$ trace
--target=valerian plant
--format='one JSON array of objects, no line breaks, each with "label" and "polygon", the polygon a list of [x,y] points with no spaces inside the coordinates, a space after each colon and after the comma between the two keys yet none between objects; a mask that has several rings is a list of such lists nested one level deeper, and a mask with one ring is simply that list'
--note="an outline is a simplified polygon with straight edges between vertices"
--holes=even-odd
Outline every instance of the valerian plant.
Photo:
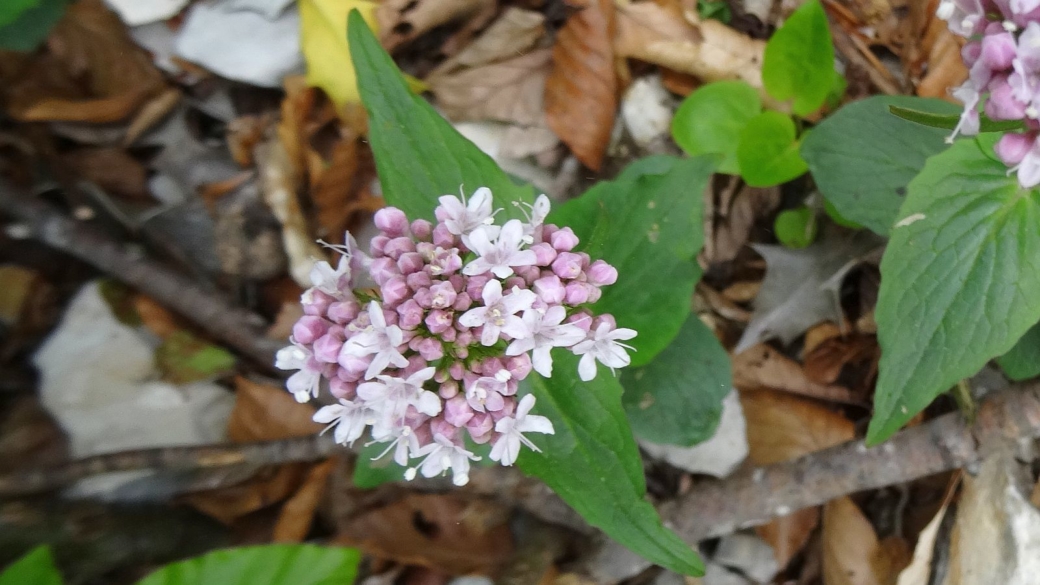
[{"label": "valerian plant", "polygon": [[[731,387],[725,353],[714,336],[690,311],[690,299],[701,271],[693,258],[703,244],[701,194],[714,168],[715,158],[652,157],[633,164],[614,181],[599,184],[577,199],[554,207],[547,197],[513,181],[407,87],[399,71],[356,11],[348,22],[348,38],[363,102],[369,114],[369,136],[387,206],[373,217],[379,232],[364,251],[348,233],[334,263],[318,262],[311,276],[314,285],[302,297],[305,314],[293,328],[291,344],[279,353],[278,366],[295,371],[287,384],[298,400],[325,399],[314,420],[327,424],[338,443],[364,445],[355,480],[368,486],[386,478],[407,479],[450,474],[458,486],[468,482],[472,464],[515,465],[544,481],[590,522],[647,559],[684,574],[700,574],[703,566],[693,549],[663,526],[646,493],[642,464],[626,407],[639,433],[659,442],[688,445],[708,438],[718,423],[722,399]],[[657,383],[683,364],[695,387]],[[622,379],[627,393],[651,399],[622,401]],[[617,376],[627,365],[638,369],[638,376]],[[697,348],[699,356],[690,360],[687,348]]]},{"label": "valerian plant", "polygon": [[842,214],[891,239],[881,262],[882,281],[875,315],[882,352],[875,398],[875,412],[868,431],[868,443],[881,443],[946,390],[995,358],[1015,380],[1040,374],[1040,339],[1035,328],[1040,315],[1040,147],[1040,5],[1037,0],[943,0],[937,10],[952,32],[968,39],[961,53],[970,71],[969,79],[952,93],[964,106],[959,115],[951,103],[908,97],[877,97],[848,105],[818,126],[800,149],[821,191]]}]

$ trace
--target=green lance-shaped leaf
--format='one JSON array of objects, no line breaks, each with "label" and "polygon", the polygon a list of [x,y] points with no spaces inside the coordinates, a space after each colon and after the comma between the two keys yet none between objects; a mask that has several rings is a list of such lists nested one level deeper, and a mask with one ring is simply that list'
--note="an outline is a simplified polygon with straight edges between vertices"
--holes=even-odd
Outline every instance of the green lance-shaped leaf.
[{"label": "green lance-shaped leaf", "polygon": [[913,123],[890,114],[889,107],[896,105],[941,114],[958,112],[959,107],[940,100],[901,96],[877,96],[846,105],[818,125],[803,141],[801,152],[817,185],[827,200],[843,217],[863,225],[880,235],[887,236],[905,199],[907,185],[922,169],[927,158],[946,149],[947,131]]},{"label": "green lance-shaped leaf", "polygon": [[45,544],[34,549],[5,569],[0,575],[0,585],[62,585],[64,581],[61,574],[55,565],[50,548]]},{"label": "green lance-shaped leaf", "polygon": [[730,174],[738,174],[737,151],[743,129],[750,120],[761,113],[762,105],[759,93],[744,81],[721,81],[708,84],[696,90],[685,99],[677,110],[672,122],[671,129],[674,140],[688,154],[695,156],[706,154],[721,154],[725,158],[719,163],[717,171]]},{"label": "green lance-shaped leaf", "polygon": [[532,439],[543,453],[523,449],[517,462],[523,471],[540,478],[590,523],[606,532],[609,536],[650,561],[680,573],[698,575],[703,573],[703,566],[697,554],[676,535],[664,527],[655,509],[645,498],[645,481],[638,449],[622,408],[620,383],[602,366],[595,380],[583,383],[577,376],[578,357],[563,349],[555,349],[554,355],[553,377],[549,380],[533,374],[523,383],[537,398],[536,412],[551,419],[555,431],[554,435],[532,435]]},{"label": "green lance-shaped leaf", "polygon": [[1029,327],[1040,319],[1040,192],[1021,188],[1003,164],[984,153],[976,141],[959,141],[944,152],[929,159],[920,175],[909,184],[907,199],[901,209],[881,266],[882,279],[876,313],[882,355],[875,398],[875,412],[868,431],[868,443],[875,444],[887,438],[941,393],[960,380],[977,372],[987,361],[1010,350]]},{"label": "green lance-shaped leaf", "polygon": [[810,0],[801,5],[772,36],[766,46],[763,60],[762,75],[765,88],[770,95],[780,101],[793,100],[792,109],[796,115],[805,116],[818,109],[825,101],[837,82],[834,72],[834,50],[825,12],[818,0]]},{"label": "green lance-shaped leaf", "polygon": [[[951,131],[960,123],[961,114],[944,114],[895,105],[890,105],[889,109],[890,113],[902,119],[926,126]],[[1022,120],[993,120],[984,115],[980,115],[979,126],[979,132],[1001,132],[1022,130],[1027,128]]]},{"label": "green lance-shaped leaf", "polygon": [[682,159],[660,156],[640,160],[627,167],[615,181],[601,182],[580,197],[557,208],[549,216],[548,221],[571,228],[582,242],[580,249],[615,266],[619,274],[617,283],[603,288],[603,297],[592,307],[595,314],[610,313],[615,317],[619,326],[637,330],[637,337],[627,342],[637,349],[631,356],[635,366],[647,364],[675,337],[690,311],[690,298],[701,271],[693,259],[703,245],[703,192],[714,166],[710,158]]},{"label": "green lance-shaped leaf", "polygon": [[717,426],[722,412],[722,401],[731,389],[731,366],[728,354],[713,333],[695,314],[691,314],[674,340],[652,361],[642,368],[627,368],[621,372],[621,382],[624,389],[623,404],[636,436],[657,443],[690,446],[711,438]]},{"label": "green lance-shaped leaf", "polygon": [[354,582],[361,554],[355,549],[342,547],[323,547],[311,545],[265,545],[215,551],[199,557],[171,564],[159,569],[140,581],[136,585],[322,585],[349,584]]},{"label": "green lance-shaped leaf", "polygon": [[438,197],[445,194],[458,194],[461,188],[468,195],[480,187],[489,187],[494,195],[495,206],[504,209],[497,217],[500,222],[510,218],[524,218],[523,212],[513,202],[532,203],[534,198],[532,187],[516,185],[496,164],[492,159],[460,134],[423,99],[411,93],[399,70],[371,32],[359,13],[354,9],[348,19],[348,39],[363,102],[369,114],[369,138],[375,158],[384,197],[388,203],[403,210],[409,218],[424,218],[432,220]]}]

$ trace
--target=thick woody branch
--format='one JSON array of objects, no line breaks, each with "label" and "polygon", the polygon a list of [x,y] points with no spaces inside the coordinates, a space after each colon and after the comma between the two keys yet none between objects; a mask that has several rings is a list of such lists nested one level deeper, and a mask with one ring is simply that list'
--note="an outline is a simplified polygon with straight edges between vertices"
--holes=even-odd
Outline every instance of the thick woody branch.
[{"label": "thick woody branch", "polygon": [[128,246],[81,222],[71,219],[52,207],[13,187],[0,178],[0,212],[13,218],[28,228],[30,237],[89,263],[101,271],[145,293],[195,323],[208,334],[268,369],[272,366],[275,352],[281,344],[264,338],[260,330],[264,320],[257,315],[234,305],[210,291],[205,290],[192,280],[158,263],[130,250]]}]

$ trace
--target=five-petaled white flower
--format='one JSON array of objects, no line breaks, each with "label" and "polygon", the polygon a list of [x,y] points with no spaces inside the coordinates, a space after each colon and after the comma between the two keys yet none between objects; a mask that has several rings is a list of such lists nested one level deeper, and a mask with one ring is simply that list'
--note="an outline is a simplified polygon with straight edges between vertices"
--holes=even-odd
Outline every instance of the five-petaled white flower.
[{"label": "five-petaled white flower", "polygon": [[312,416],[315,422],[329,425],[325,430],[335,427],[334,436],[336,443],[347,445],[351,444],[363,434],[371,414],[369,409],[363,404],[340,399],[338,404],[334,404],[322,407]]},{"label": "five-petaled white flower", "polygon": [[493,220],[492,195],[490,189],[483,187],[476,190],[467,202],[463,194],[461,199],[452,195],[446,195],[439,197],[439,202],[442,209],[442,221],[450,233],[461,236],[466,236],[479,227],[491,224]]},{"label": "five-petaled white flower", "polygon": [[[523,232],[526,243],[530,244],[534,242],[533,236],[539,227],[541,227],[549,213],[551,208],[551,203],[547,195],[541,194],[535,201],[533,205],[518,202],[514,202],[514,205],[520,207],[527,216],[528,222],[523,225]],[[530,208],[529,213],[523,208]]]},{"label": "five-petaled white flower", "polygon": [[376,443],[389,443],[388,447],[380,454],[371,460],[376,460],[380,459],[393,449],[394,453],[393,460],[402,467],[406,467],[410,457],[415,455],[420,448],[418,440],[411,427],[403,425],[398,428],[373,428],[372,433],[373,442],[365,445]]},{"label": "five-petaled white flower", "polygon": [[541,450],[522,434],[526,432],[549,434],[554,434],[554,429],[550,420],[544,416],[528,414],[535,404],[535,397],[529,393],[520,400],[514,417],[506,417],[501,419],[496,423],[495,430],[501,434],[490,453],[490,459],[498,461],[503,465],[512,465],[516,460],[519,454],[521,444],[525,445],[536,452]]},{"label": "five-petaled white flower", "polygon": [[409,406],[413,406],[418,412],[430,416],[436,416],[441,410],[441,400],[435,393],[422,389],[423,384],[434,376],[436,369],[432,367],[427,367],[405,378],[400,378],[387,375],[377,375],[376,380],[360,384],[357,389],[358,395],[372,410],[383,413],[383,420],[376,421],[375,425],[390,428],[400,425],[399,421],[404,417]]},{"label": "five-petaled white flower", "polygon": [[308,401],[313,397],[317,397],[319,393],[322,370],[319,364],[313,358],[313,354],[305,348],[294,344],[281,349],[277,352],[275,365],[278,369],[287,370],[299,370],[287,379],[287,389],[292,392],[297,402],[304,403]]},{"label": "five-petaled white flower", "polygon": [[533,265],[537,259],[535,252],[528,249],[520,249],[524,244],[523,224],[518,220],[507,221],[493,242],[492,237],[484,226],[479,228],[470,233],[468,245],[478,256],[463,268],[463,273],[471,276],[485,273],[489,271],[497,277],[503,279],[514,274],[513,266]]},{"label": "five-petaled white flower", "polygon": [[552,376],[552,365],[551,348],[556,347],[568,347],[582,340],[586,333],[580,328],[574,325],[561,323],[567,316],[565,307],[555,305],[544,311],[533,309],[525,311],[522,318],[526,331],[525,335],[512,341],[506,350],[506,355],[512,356],[531,351],[532,365],[537,372],[547,378]]},{"label": "five-petaled white flower", "polygon": [[482,291],[483,306],[470,309],[459,318],[459,322],[466,327],[475,327],[482,326],[481,343],[485,346],[492,346],[498,341],[500,334],[504,332],[514,338],[522,337],[526,332],[526,328],[517,313],[530,309],[537,297],[533,291],[519,288],[514,286],[510,294],[503,296],[501,282],[492,278],[485,284]]},{"label": "five-petaled white flower", "polygon": [[613,328],[610,323],[602,322],[590,334],[588,338],[574,345],[572,349],[573,353],[581,356],[578,369],[580,378],[584,381],[592,380],[596,375],[596,360],[611,368],[625,367],[631,362],[630,357],[625,350],[634,348],[626,344],[620,343],[616,340],[628,340],[634,338],[638,332],[628,328]]},{"label": "five-petaled white flower", "polygon": [[[418,465],[419,471],[423,477],[430,478],[443,473],[450,469],[453,474],[453,483],[457,486],[462,486],[468,483],[469,479],[470,460],[479,461],[481,458],[466,450],[461,446],[457,445],[441,434],[436,434],[433,442],[421,448],[415,455],[419,457],[425,457],[422,462]],[[409,469],[406,473],[406,479],[412,479],[415,475],[415,469]]]},{"label": "five-petaled white flower", "polygon": [[399,349],[403,342],[403,332],[398,326],[394,325],[387,326],[385,317],[380,306],[377,302],[371,301],[367,311],[371,324],[364,330],[359,332],[345,342],[340,353],[360,357],[375,354],[365,373],[365,379],[371,379],[384,370],[391,364],[399,368],[407,367],[408,362]]}]

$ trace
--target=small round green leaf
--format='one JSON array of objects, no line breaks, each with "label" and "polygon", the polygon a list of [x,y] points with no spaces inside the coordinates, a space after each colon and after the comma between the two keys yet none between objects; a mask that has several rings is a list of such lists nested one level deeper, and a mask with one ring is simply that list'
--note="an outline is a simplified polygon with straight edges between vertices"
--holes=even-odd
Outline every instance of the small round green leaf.
[{"label": "small round green leaf", "polygon": [[768,111],[760,114],[748,122],[741,133],[737,156],[741,175],[750,186],[763,187],[777,185],[795,178],[807,171],[806,163],[799,154],[799,143],[796,138],[796,129],[794,123],[790,117],[774,111]]},{"label": "small round green leaf", "polygon": [[807,247],[815,240],[818,224],[815,213],[812,209],[803,206],[799,208],[781,212],[777,217],[774,223],[775,234],[779,242],[789,248],[799,249]]},{"label": "small round green leaf", "polygon": [[834,64],[834,50],[825,12],[818,0],[809,0],[794,12],[768,42],[765,49],[762,75],[766,91],[777,100],[784,101],[793,99],[792,108],[795,114],[805,116],[815,111],[823,104],[835,85]]},{"label": "small round green leaf", "polygon": [[325,547],[310,545],[264,545],[215,551],[202,556],[165,566],[140,581],[136,585],[328,585],[354,583],[361,554],[356,549],[343,547]]},{"label": "small round green leaf", "polygon": [[747,123],[762,111],[760,95],[750,85],[740,81],[722,81],[705,85],[688,96],[679,107],[672,121],[672,134],[675,141],[684,151],[692,156],[707,154],[722,154],[724,158],[716,171],[729,174],[739,174],[736,155],[741,133]]}]

